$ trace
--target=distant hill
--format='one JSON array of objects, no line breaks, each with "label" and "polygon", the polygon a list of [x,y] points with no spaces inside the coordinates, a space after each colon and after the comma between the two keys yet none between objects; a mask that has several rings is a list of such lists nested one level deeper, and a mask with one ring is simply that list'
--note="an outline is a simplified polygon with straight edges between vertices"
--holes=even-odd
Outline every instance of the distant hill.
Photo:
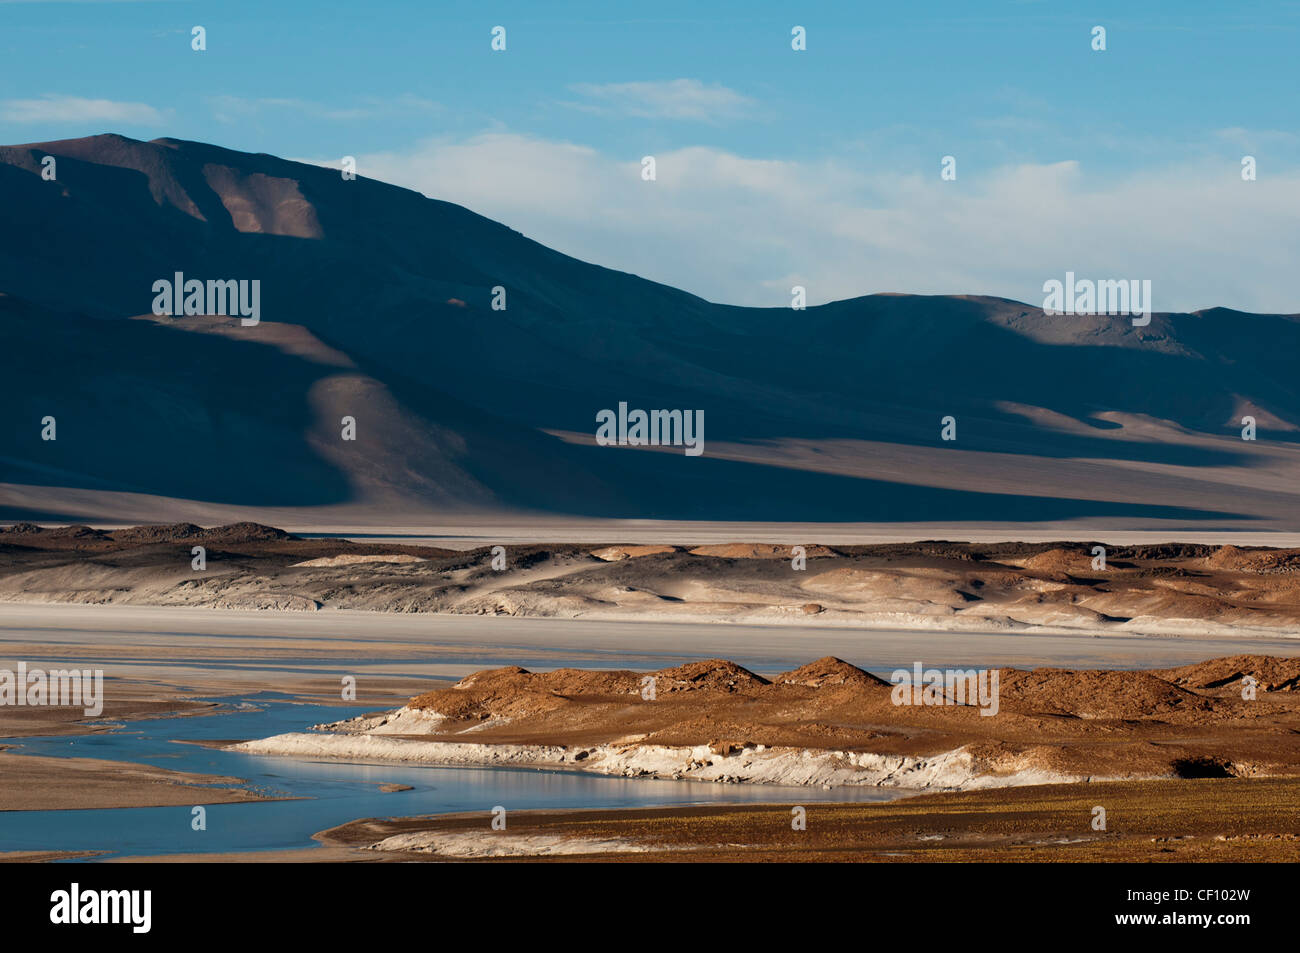
[{"label": "distant hill", "polygon": [[[0,148],[0,353],[0,519],[115,520],[124,500],[168,501],[166,519],[184,519],[188,503],[218,504],[238,511],[280,506],[331,514],[367,512],[427,522],[452,514],[779,521],[964,523],[1102,521],[1112,524],[1299,529],[1300,316],[1247,314],[1220,309],[1158,316],[1141,329],[1124,317],[1046,316],[1039,308],[996,297],[873,295],[805,310],[734,308],[565,256],[464,208],[364,178],[347,181],[335,170],[169,138],[146,142],[107,136]],[[632,408],[704,410],[706,454],[594,446],[595,415],[622,402]],[[250,328],[224,317],[152,317],[153,283],[178,272],[189,278],[261,280],[261,324]],[[1257,418],[1259,441],[1240,440],[1241,416]],[[957,418],[957,441],[939,440],[941,416]],[[339,439],[341,417],[357,419],[357,441]],[[56,417],[58,440],[42,442],[40,420]],[[56,157],[57,180],[41,179],[41,160]],[[506,290],[506,310],[491,308],[497,286]]]}]

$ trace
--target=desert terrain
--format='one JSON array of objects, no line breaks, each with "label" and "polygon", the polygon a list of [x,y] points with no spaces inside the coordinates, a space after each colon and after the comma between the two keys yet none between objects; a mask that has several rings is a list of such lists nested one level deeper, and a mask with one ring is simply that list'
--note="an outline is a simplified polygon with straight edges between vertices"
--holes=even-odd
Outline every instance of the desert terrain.
[{"label": "desert terrain", "polygon": [[[1241,656],[1151,672],[1000,670],[1000,710],[986,719],[975,706],[898,706],[892,686],[836,658],[820,659],[770,680],[718,659],[651,673],[656,695],[645,698],[646,675],[622,671],[559,670],[535,675],[515,667],[483,672],[413,699],[401,709],[236,746],[247,751],[303,757],[427,763],[520,765],[725,783],[780,783],[792,804],[609,811],[511,812],[505,828],[494,828],[492,813],[365,819],[317,834],[325,861],[575,859],[682,861],[1295,861],[1300,859],[1300,743],[1300,659]],[[800,804],[790,786],[885,786],[908,796],[884,804]],[[1258,693],[1242,693],[1248,678]]]},{"label": "desert terrain", "polygon": [[[1287,859],[1296,833],[1271,812],[1300,773],[1298,550],[1214,543],[1001,542],[803,543],[803,561],[788,543],[509,543],[501,570],[488,541],[412,542],[304,536],[253,523],[207,527],[179,524],[114,528],[17,523],[0,531],[0,655],[13,660],[105,668],[109,688],[101,717],[61,708],[1,708],[0,811],[221,805],[276,797],[227,772],[173,771],[150,764],[24,753],[23,739],[125,732],[139,718],[204,718],[221,712],[212,699],[272,694],[298,704],[341,706],[340,678],[352,674],[367,715],[299,724],[284,734],[203,743],[247,755],[396,766],[489,766],[768,787],[777,792],[873,788],[904,800],[882,804],[810,804],[809,838],[788,845],[768,828],[777,807],[511,812],[511,835],[489,842],[456,831],[484,820],[417,817],[319,832],[319,848],[232,854],[226,859],[350,861],[499,857],[604,857],[880,859],[1023,857],[1102,860],[1193,851],[1203,859]],[[997,670],[998,712],[988,718],[974,705],[895,705],[887,671],[917,661]],[[1105,788],[1136,826],[1079,832],[1073,806]],[[1265,813],[1203,817],[1208,789]],[[22,850],[8,860],[64,858],[78,852]],[[193,568],[193,547],[203,546],[207,566]],[[1105,568],[1094,564],[1093,546],[1106,546]]]},{"label": "desert terrain", "polygon": [[[1300,631],[1300,549],[1185,543],[1111,545],[1101,542],[977,543],[940,541],[860,545],[733,543],[696,546],[665,544],[529,544],[465,549],[301,537],[253,522],[208,528],[185,524],[106,530],[77,525],[53,528],[20,522],[0,530],[0,601],[266,610],[349,610],[614,620],[750,623],[978,631],[1039,631],[1289,637]],[[205,564],[195,569],[193,547],[203,547]]]},{"label": "desert terrain", "polygon": [[628,776],[829,787],[866,785],[910,791],[955,790],[1073,781],[1217,777],[1278,777],[1300,775],[1300,660],[1240,655],[1172,669],[1137,672],[1000,669],[993,707],[944,688],[928,702],[837,658],[825,657],[768,679],[725,660],[707,660],[653,672],[559,670],[535,674],[514,666],[477,673],[449,687],[424,693],[393,712],[317,726],[317,733],[291,734],[244,743],[239,749],[256,753],[401,762],[537,765]]}]

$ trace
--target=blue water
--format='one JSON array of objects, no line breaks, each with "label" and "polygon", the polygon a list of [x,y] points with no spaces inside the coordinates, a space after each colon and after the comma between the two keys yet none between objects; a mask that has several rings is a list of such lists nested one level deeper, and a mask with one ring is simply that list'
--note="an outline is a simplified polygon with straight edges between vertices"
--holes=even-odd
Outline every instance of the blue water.
[{"label": "blue water", "polygon": [[[206,830],[192,830],[192,807],[0,812],[0,850],[103,850],[118,855],[230,852],[319,846],[310,835],[358,818],[483,811],[485,827],[495,805],[511,810],[551,808],[606,808],[753,802],[802,804],[814,801],[886,800],[894,795],[871,789],[819,789],[617,778],[535,769],[423,767],[404,765],[322,762],[235,753],[176,741],[245,739],[303,730],[309,725],[363,714],[375,708],[299,705],[271,693],[242,698],[216,699],[222,706],[214,715],[135,720],[117,730],[90,736],[17,739],[22,753],[143,763],[173,770],[239,777],[255,792],[299,800],[206,805]],[[384,794],[377,789],[383,783],[409,784],[414,790]],[[195,787],[194,805],[203,802],[203,787]]]}]

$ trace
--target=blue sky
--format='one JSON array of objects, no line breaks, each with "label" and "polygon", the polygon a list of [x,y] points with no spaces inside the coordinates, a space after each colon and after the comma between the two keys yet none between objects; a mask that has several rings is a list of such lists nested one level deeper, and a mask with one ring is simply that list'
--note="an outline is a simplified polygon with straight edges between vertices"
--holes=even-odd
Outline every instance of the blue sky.
[{"label": "blue sky", "polygon": [[[327,163],[357,155],[361,172],[469,206],[564,251],[737,304],[786,304],[792,283],[805,283],[811,302],[879,291],[996,293],[1039,303],[1041,282],[1070,270],[1099,277],[1153,278],[1158,310],[1224,306],[1300,312],[1291,279],[1300,229],[1300,111],[1294,51],[1300,46],[1300,2],[1174,3],[929,2],[925,3],[463,3],[73,2],[0,2],[0,141],[16,144],[114,131],[140,138],[170,136]],[[637,173],[644,154],[658,159],[658,181],[646,184]],[[943,155],[957,157],[957,180],[939,180]],[[1242,156],[1256,156],[1258,180],[1241,181]],[[790,50],[792,26],[807,28],[807,51]],[[190,50],[193,25],[207,28],[207,51]],[[507,51],[492,52],[490,29],[506,27]],[[1091,29],[1107,30],[1105,52],[1091,50]]]}]

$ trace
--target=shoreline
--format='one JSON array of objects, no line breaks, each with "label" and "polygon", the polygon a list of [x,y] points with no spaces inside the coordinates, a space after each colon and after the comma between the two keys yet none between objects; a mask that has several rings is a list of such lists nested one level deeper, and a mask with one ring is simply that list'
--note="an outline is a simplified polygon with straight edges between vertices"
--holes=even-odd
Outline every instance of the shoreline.
[{"label": "shoreline", "polygon": [[235,744],[232,751],[263,755],[428,765],[549,767],[617,777],[792,786],[874,788],[904,792],[965,790],[1085,781],[1207,777],[1275,777],[1300,775],[1294,736],[1300,723],[1300,659],[1242,655],[1211,659],[1178,668],[1135,671],[997,668],[988,676],[993,698],[949,697],[941,687],[924,693],[908,680],[895,685],[830,655],[768,679],[722,658],[646,672],[565,668],[537,674],[516,666],[482,670],[446,688],[423,693],[399,708]]},{"label": "shoreline", "polygon": [[[1020,861],[1128,862],[1135,861],[1286,862],[1300,861],[1300,817],[1293,809],[1300,795],[1300,778],[1256,780],[1113,781],[934,794],[870,803],[819,803],[806,805],[804,830],[792,827],[794,804],[780,804],[510,812],[505,830],[491,830],[489,812],[362,819],[317,833],[316,838],[325,848],[349,849],[393,861],[565,860],[628,862],[843,861],[847,862]],[[1097,829],[1098,806],[1105,810],[1104,830]]]},{"label": "shoreline", "polygon": [[[589,746],[485,744],[357,735],[291,733],[230,745],[228,749],[252,754],[314,760],[324,758],[353,763],[391,763],[454,767],[503,767],[569,771],[616,777],[790,787],[870,787],[892,790],[905,797],[933,790],[948,791],[973,790],[1041,784],[1086,782],[1088,778],[1032,769],[997,775],[977,772],[974,759],[964,747],[927,757],[773,747],[758,745],[720,754],[708,745],[680,746],[616,744]],[[1151,780],[1159,776],[1135,775],[1126,780]]]}]

